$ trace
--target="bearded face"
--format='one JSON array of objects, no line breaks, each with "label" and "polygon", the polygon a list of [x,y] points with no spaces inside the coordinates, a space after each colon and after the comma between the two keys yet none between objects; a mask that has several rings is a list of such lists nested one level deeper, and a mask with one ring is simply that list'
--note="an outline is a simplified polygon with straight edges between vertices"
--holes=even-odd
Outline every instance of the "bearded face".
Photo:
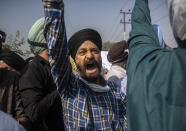
[{"label": "bearded face", "polygon": [[101,64],[102,64],[100,52],[99,48],[92,42],[88,40],[84,42],[83,43],[79,48],[77,51],[75,59],[76,63],[77,66],[80,72],[80,76],[87,80],[88,81],[93,81],[94,83],[94,79],[96,81],[100,75],[101,69]]}]

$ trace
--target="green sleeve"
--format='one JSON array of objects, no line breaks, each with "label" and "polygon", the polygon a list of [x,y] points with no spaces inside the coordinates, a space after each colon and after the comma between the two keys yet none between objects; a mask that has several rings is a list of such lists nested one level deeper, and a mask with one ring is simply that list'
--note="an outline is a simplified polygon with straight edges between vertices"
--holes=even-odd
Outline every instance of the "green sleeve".
[{"label": "green sleeve", "polygon": [[148,6],[148,0],[136,0],[132,15],[132,30],[130,35],[129,44],[129,54],[127,66],[127,123],[128,131],[186,131],[186,126],[185,122],[186,118],[186,102],[185,98],[186,90],[186,69],[185,71],[186,63],[185,57],[186,55],[186,49],[182,48],[178,48],[170,51],[171,50],[162,49],[159,45],[158,39],[152,27],[151,23],[150,12]]},{"label": "green sleeve", "polygon": [[131,19],[132,29],[130,33],[129,46],[130,55],[133,60],[134,56],[136,62],[141,60],[145,55],[154,50],[156,50],[159,48],[160,48],[158,39],[156,34],[153,29],[151,22],[150,11],[148,5],[148,0],[136,0],[136,1],[132,14]]}]

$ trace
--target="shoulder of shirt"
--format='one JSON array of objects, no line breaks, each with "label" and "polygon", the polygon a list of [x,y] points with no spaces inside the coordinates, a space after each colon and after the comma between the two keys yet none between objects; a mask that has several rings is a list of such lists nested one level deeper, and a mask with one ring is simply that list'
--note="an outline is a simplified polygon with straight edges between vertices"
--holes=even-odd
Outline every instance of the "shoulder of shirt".
[{"label": "shoulder of shirt", "polygon": [[48,62],[43,58],[39,56],[35,56],[31,62],[30,61],[29,66],[32,66],[33,68],[33,66],[38,68],[42,68],[44,66],[48,66],[49,68],[49,62]]}]

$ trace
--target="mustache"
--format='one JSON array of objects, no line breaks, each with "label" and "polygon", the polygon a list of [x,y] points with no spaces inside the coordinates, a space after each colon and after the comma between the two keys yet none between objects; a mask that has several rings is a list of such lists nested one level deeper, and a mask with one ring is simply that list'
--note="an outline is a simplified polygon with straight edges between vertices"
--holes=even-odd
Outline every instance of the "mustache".
[{"label": "mustache", "polygon": [[90,63],[95,65],[96,67],[100,67],[100,65],[97,61],[93,60],[95,61],[85,61],[84,66],[85,68],[89,63],[90,65]]},{"label": "mustache", "polygon": [[[86,69],[87,65],[87,64],[91,63],[95,65],[95,67],[97,67],[101,69],[101,64],[100,64],[96,61],[91,62],[93,61],[87,61],[82,65],[84,65],[83,68]],[[76,65],[78,72],[81,72],[82,71],[80,67],[80,65],[76,64]]]}]

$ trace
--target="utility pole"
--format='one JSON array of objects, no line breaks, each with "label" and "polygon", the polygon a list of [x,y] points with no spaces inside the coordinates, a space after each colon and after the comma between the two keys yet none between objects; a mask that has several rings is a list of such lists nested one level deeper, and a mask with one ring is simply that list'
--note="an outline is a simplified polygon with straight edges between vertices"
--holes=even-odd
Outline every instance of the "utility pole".
[{"label": "utility pole", "polygon": [[127,21],[126,20],[126,15],[131,15],[130,8],[128,12],[126,12],[121,9],[120,12],[122,15],[123,13],[123,21],[121,18],[120,23],[124,24],[124,40],[126,40],[126,24],[131,24],[130,19]]}]

